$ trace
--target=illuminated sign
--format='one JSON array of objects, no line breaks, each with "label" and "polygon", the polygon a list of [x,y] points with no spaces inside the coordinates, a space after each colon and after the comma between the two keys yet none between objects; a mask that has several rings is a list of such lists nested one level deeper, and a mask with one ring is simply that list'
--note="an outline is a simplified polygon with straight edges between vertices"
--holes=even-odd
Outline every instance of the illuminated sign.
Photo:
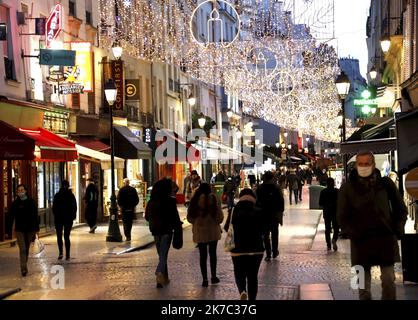
[{"label": "illuminated sign", "polygon": [[112,62],[112,69],[113,79],[115,83],[116,89],[117,87],[117,93],[116,100],[114,104],[114,109],[117,110],[124,110],[124,94],[123,71],[123,62],[119,60],[115,60],[113,61]]},{"label": "illuminated sign", "polygon": [[50,48],[51,42],[57,38],[62,28],[62,6],[61,4],[57,4],[53,10],[51,12],[46,23],[46,29],[45,33],[46,39],[46,48]]},{"label": "illuminated sign", "polygon": [[67,50],[42,49],[40,49],[39,62],[40,65],[63,66],[74,66],[75,64],[75,51]]},{"label": "illuminated sign", "polygon": [[67,82],[76,82],[84,86],[84,92],[93,92],[93,83],[92,61],[91,42],[71,42],[71,50],[76,51],[75,64],[76,68],[67,68]]},{"label": "illuminated sign", "polygon": [[126,79],[125,82],[125,89],[126,99],[129,100],[139,100],[140,96],[139,91],[139,79]]},{"label": "illuminated sign", "polygon": [[65,83],[59,85],[59,93],[62,94],[68,94],[83,93],[83,89],[84,89],[83,85],[78,83]]},{"label": "illuminated sign", "polygon": [[376,99],[354,99],[354,105],[358,106],[373,105],[378,105],[378,100]]}]

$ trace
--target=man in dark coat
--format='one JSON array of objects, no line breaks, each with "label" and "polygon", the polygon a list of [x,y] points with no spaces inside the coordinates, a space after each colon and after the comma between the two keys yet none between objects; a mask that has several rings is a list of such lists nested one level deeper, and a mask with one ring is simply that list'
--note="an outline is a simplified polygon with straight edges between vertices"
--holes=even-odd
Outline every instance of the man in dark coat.
[{"label": "man in dark coat", "polygon": [[99,194],[96,186],[93,179],[89,178],[90,179],[87,179],[88,184],[84,198],[85,204],[85,218],[90,228],[90,233],[94,233],[97,226],[96,222],[97,220],[98,197]]},{"label": "man in dark coat", "polygon": [[[274,175],[270,170],[264,173],[263,184],[258,187],[256,192],[257,198],[257,205],[261,210],[267,225],[264,235],[264,243],[266,251],[266,261],[270,261],[272,256],[275,258],[279,255],[278,245],[279,239],[279,224],[283,225],[284,200],[282,191],[274,182]],[[270,241],[270,233],[271,235],[271,244]]]},{"label": "man in dark coat", "polygon": [[57,238],[57,241],[59,252],[58,260],[63,258],[63,240],[62,242],[63,230],[64,232],[64,237],[66,253],[66,260],[70,259],[70,249],[71,245],[70,240],[70,235],[73,224],[73,221],[76,217],[77,207],[77,203],[74,195],[69,187],[69,183],[67,180],[63,180],[61,184],[61,189],[55,194],[53,202],[53,208],[54,220]]},{"label": "man in dark coat", "polygon": [[337,215],[338,189],[335,188],[335,182],[333,178],[327,178],[327,188],[323,189],[320,194],[319,200],[319,204],[323,209],[323,216],[325,224],[325,236],[328,250],[331,250],[331,227],[333,230],[333,234],[332,243],[334,251],[338,251],[337,242],[339,234],[339,226],[338,228],[336,213]]},{"label": "man in dark coat", "polygon": [[17,188],[17,197],[13,202],[10,209],[11,221],[12,226],[15,225],[16,236],[19,249],[21,273],[25,278],[28,272],[27,266],[30,244],[33,241],[38,231],[39,233],[39,224],[38,209],[34,200],[27,195],[27,186],[20,184]]},{"label": "man in dark coat", "polygon": [[128,178],[124,178],[124,186],[120,189],[117,197],[117,201],[120,208],[121,208],[123,225],[124,229],[124,233],[127,241],[131,241],[131,233],[133,221],[135,213],[135,208],[139,202],[139,198],[136,189],[130,186],[130,182]]},{"label": "man in dark coat", "polygon": [[369,152],[360,152],[356,158],[356,168],[350,174],[349,181],[343,184],[339,192],[338,201],[337,220],[343,232],[348,235],[351,245],[351,259],[352,265],[364,268],[364,286],[360,283],[359,296],[361,300],[371,300],[371,277],[370,268],[376,265],[380,266],[382,283],[382,299],[396,299],[396,292],[394,268],[394,263],[400,261],[398,240],[404,232],[404,228],[407,217],[407,210],[402,198],[396,186],[390,178],[380,176],[380,171],[375,169],[375,159],[373,154]]},{"label": "man in dark coat", "polygon": [[228,177],[228,178],[224,185],[223,192],[226,194],[227,198],[227,204],[228,212],[232,212],[231,211],[234,206],[234,202],[235,192],[236,187],[232,179],[232,177]]},{"label": "man in dark coat", "polygon": [[292,204],[292,193],[294,196],[295,200],[295,204],[299,203],[298,202],[298,199],[299,181],[297,176],[295,172],[295,169],[291,169],[289,175],[287,175],[286,180],[286,186],[288,187],[289,191],[289,203]]}]

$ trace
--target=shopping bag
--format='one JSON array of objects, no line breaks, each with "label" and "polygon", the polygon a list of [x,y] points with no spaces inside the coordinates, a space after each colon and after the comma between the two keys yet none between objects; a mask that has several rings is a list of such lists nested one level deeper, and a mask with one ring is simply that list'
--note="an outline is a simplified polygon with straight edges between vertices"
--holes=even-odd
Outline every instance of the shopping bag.
[{"label": "shopping bag", "polygon": [[174,229],[173,238],[173,243],[172,241],[173,248],[177,249],[181,249],[183,246],[183,229],[181,224]]},{"label": "shopping bag", "polygon": [[45,245],[44,244],[39,238],[38,234],[37,233],[33,242],[32,250],[32,254],[35,255],[40,254],[45,249]]},{"label": "shopping bag", "polygon": [[235,247],[234,235],[234,231],[232,221],[234,209],[233,207],[231,214],[230,221],[226,237],[224,243],[224,248],[225,252],[231,252]]}]

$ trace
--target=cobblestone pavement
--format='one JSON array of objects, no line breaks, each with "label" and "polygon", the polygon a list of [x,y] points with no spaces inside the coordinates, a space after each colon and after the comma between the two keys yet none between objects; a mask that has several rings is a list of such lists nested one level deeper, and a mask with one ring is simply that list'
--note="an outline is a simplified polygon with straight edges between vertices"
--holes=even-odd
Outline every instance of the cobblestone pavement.
[{"label": "cobblestone pavement", "polygon": [[[43,238],[46,248],[42,253],[29,259],[29,275],[23,279],[18,271],[18,248],[0,248],[0,289],[20,288],[23,290],[7,298],[12,300],[21,299],[122,299],[169,300],[188,299],[211,300],[236,300],[238,295],[233,276],[233,268],[230,256],[223,251],[223,238],[218,244],[218,275],[222,282],[205,288],[201,287],[198,250],[192,240],[191,227],[186,227],[184,234],[184,247],[180,250],[170,249],[168,266],[171,283],[162,289],[155,288],[155,270],[157,263],[157,253],[153,245],[134,252],[119,254],[121,251],[153,241],[143,220],[136,222],[133,234],[134,243],[105,243],[107,226],[101,226],[95,235],[90,235],[85,227],[74,230],[72,237],[72,260],[58,262],[54,236]],[[280,255],[278,259],[267,262],[263,261],[259,274],[259,290],[258,299],[269,300],[288,300],[297,299],[299,295],[298,287],[302,284],[321,283],[330,284],[334,299],[356,299],[356,294],[349,289],[350,277],[349,245],[346,240],[339,241],[339,252],[327,252],[324,239],[321,211],[308,209],[308,195],[305,189],[303,203],[286,207],[284,226],[280,228]],[[51,268],[55,265],[62,266],[65,271],[65,289],[52,289],[55,274],[51,273]],[[408,298],[418,299],[416,290],[413,296],[409,293]],[[400,283],[400,270],[398,265],[397,282]],[[373,279],[378,280],[378,272],[373,272]],[[181,207],[181,215],[185,217],[185,210]],[[400,292],[405,297],[404,285]],[[374,290],[379,290],[376,283]]]}]

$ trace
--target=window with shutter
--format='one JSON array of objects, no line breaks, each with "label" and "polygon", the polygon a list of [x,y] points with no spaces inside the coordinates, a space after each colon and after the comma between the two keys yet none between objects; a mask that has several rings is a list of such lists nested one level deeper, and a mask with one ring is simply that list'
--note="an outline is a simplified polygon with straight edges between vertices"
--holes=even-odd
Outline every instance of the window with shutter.
[{"label": "window with shutter", "polygon": [[80,109],[80,94],[76,93],[74,94],[72,94],[72,108],[78,110]]}]

